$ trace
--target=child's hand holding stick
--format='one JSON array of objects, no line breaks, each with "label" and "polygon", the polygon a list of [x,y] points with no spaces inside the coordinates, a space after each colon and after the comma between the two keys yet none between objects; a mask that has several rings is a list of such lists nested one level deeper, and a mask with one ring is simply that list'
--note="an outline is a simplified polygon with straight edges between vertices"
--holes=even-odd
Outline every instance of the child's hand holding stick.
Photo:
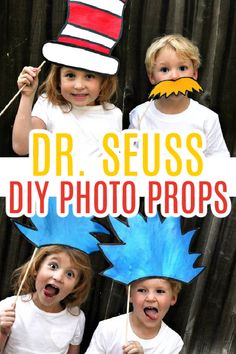
[{"label": "child's hand holding stick", "polygon": [[[7,109],[13,102],[17,97],[25,88],[27,86],[29,86],[33,84],[32,80],[29,79],[30,75],[27,74],[27,69],[24,74],[24,68],[18,79],[18,84],[19,90],[0,113],[0,116],[4,115],[3,114]],[[36,69],[32,67],[27,67],[34,71],[33,75],[37,76],[40,71],[40,70],[42,67],[46,62],[47,61],[43,61],[40,66]],[[25,82],[25,83],[22,82],[26,81]],[[33,89],[35,89],[34,86]],[[31,90],[32,92],[32,87]]]}]

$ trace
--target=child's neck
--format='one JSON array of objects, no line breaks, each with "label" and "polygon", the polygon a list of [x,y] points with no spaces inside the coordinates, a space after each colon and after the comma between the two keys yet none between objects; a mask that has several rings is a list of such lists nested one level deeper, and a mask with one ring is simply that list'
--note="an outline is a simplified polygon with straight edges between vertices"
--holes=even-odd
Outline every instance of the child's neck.
[{"label": "child's neck", "polygon": [[158,323],[156,327],[148,327],[144,326],[142,322],[140,322],[133,312],[129,314],[130,325],[133,331],[139,338],[144,339],[151,339],[155,337],[158,333],[161,327],[161,322]]},{"label": "child's neck", "polygon": [[158,110],[162,113],[167,114],[176,114],[181,113],[187,109],[189,105],[190,101],[190,100],[188,96],[183,96],[183,94],[180,98],[172,95],[167,98],[163,97],[157,100],[155,100],[155,105]]},{"label": "child's neck", "polygon": [[60,304],[62,303],[56,303],[50,306],[47,306],[40,302],[37,292],[34,292],[32,296],[32,301],[34,302],[35,306],[39,308],[41,310],[45,312],[52,313],[57,313],[63,311],[65,307]]}]

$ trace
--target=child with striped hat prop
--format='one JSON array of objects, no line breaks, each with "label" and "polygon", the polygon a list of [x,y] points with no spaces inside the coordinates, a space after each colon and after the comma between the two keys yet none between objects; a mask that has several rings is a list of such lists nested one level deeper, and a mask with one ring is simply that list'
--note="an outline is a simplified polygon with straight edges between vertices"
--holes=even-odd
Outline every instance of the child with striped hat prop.
[{"label": "child with striped hat prop", "polygon": [[29,151],[28,137],[32,129],[45,129],[51,132],[66,132],[76,134],[79,142],[78,149],[80,156],[86,159],[93,156],[97,158],[101,154],[100,149],[102,139],[105,134],[111,131],[120,132],[122,128],[122,112],[111,101],[117,90],[117,82],[118,60],[111,55],[112,50],[119,40],[122,32],[123,14],[127,0],[86,0],[82,1],[68,0],[68,13],[66,21],[56,40],[46,43],[42,50],[45,59],[52,63],[51,69],[48,76],[38,91],[40,95],[32,110],[33,101],[38,85],[38,76],[40,69],[30,66],[24,67],[18,78],[18,86],[21,91],[21,98],[13,129],[13,148],[18,155],[26,155]]}]

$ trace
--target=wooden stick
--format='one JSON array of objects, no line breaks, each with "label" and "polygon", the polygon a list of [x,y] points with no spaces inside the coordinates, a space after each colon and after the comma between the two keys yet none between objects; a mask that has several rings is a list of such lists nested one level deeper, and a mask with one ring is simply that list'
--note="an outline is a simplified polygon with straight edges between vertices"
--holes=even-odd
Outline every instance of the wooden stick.
[{"label": "wooden stick", "polygon": [[125,335],[125,344],[127,344],[128,340],[128,332],[129,316],[129,312],[130,296],[130,289],[131,289],[130,285],[128,285],[127,296],[127,300],[126,315],[126,320]]},{"label": "wooden stick", "polygon": [[15,303],[16,303],[20,294],[25,281],[27,277],[31,266],[35,256],[38,249],[39,248],[35,248],[30,260],[28,265],[24,276],[22,280],[19,288],[17,293]]},{"label": "wooden stick", "polygon": [[150,107],[152,102],[152,99],[147,106],[147,107],[143,113],[141,117],[141,119],[140,117],[138,124],[139,122],[139,126],[138,128],[140,131],[141,127],[141,123],[146,113]]},{"label": "wooden stick", "polygon": [[[0,113],[0,116],[4,115],[3,114],[7,109],[13,102],[21,92],[27,85],[28,84],[24,84],[18,91],[14,96],[4,108]],[[46,62],[47,61],[43,61],[37,69],[41,69],[42,67]]]}]

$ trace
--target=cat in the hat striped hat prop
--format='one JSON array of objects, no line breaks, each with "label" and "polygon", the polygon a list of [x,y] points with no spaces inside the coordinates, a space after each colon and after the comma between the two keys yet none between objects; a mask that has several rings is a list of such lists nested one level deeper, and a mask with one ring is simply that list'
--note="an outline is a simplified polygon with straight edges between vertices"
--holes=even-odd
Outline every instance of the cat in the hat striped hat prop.
[{"label": "cat in the hat striped hat prop", "polygon": [[43,54],[46,59],[54,63],[62,65],[95,72],[112,75],[116,74],[118,67],[118,60],[110,55],[113,48],[119,40],[122,32],[123,12],[127,0],[84,0],[80,1],[74,0],[68,0],[68,14],[66,22],[61,31],[56,41],[47,42],[43,47]]}]

